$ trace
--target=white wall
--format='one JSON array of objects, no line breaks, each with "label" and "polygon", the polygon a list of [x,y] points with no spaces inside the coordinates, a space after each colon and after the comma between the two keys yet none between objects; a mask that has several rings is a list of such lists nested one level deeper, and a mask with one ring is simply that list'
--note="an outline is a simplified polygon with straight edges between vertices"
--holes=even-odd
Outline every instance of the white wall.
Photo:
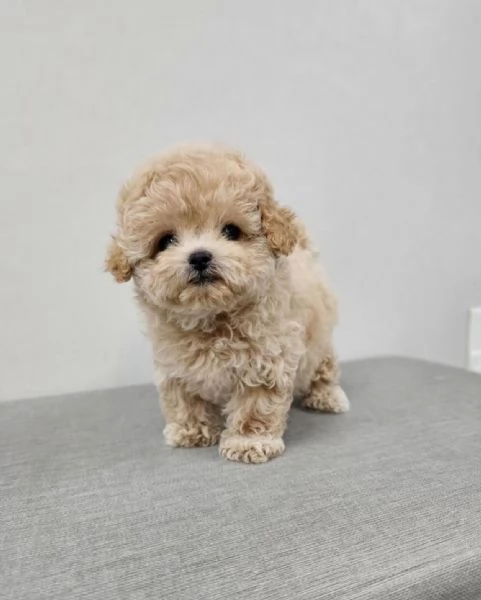
[{"label": "white wall", "polygon": [[102,270],[103,254],[114,220],[113,203],[122,178],[142,159],[177,141],[214,139],[240,146],[267,168],[281,200],[292,205],[309,223],[341,299],[342,324],[337,335],[343,359],[375,354],[398,353],[463,365],[467,307],[481,300],[481,3],[476,0],[246,0],[237,3],[224,0],[12,1],[0,4],[0,172],[1,184],[0,257],[0,398],[22,397],[148,381],[151,370],[148,346],[139,333],[130,285],[116,286]]}]

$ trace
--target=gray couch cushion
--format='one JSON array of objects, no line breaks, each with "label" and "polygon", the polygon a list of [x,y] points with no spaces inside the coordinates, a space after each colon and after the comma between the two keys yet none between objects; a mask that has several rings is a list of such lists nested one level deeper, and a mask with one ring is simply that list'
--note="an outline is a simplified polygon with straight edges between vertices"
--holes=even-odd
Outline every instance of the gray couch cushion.
[{"label": "gray couch cushion", "polygon": [[0,598],[14,600],[225,599],[318,600],[411,598],[460,600],[481,597],[480,433],[481,377],[458,370],[410,360],[385,359],[354,362],[344,366],[344,383],[352,402],[352,412],[338,417],[292,410],[285,456],[261,466],[240,465],[219,459],[217,449],[169,450],[162,442],[162,422],[154,389],[148,386],[0,404],[0,535],[1,541]]}]

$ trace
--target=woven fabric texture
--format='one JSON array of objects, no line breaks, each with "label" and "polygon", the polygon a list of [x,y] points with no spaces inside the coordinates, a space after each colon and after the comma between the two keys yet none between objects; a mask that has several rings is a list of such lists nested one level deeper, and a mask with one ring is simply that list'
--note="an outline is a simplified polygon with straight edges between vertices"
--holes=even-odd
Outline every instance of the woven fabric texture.
[{"label": "woven fabric texture", "polygon": [[184,450],[167,448],[162,442],[162,421],[154,388],[146,386],[0,404],[0,598],[11,600],[215,600],[424,599],[466,600],[481,598],[481,377],[459,370],[406,359],[377,359],[345,364],[343,381],[352,403],[352,411],[344,415],[312,414],[293,408],[286,438],[286,454],[264,465],[244,465],[223,461],[215,448]]}]

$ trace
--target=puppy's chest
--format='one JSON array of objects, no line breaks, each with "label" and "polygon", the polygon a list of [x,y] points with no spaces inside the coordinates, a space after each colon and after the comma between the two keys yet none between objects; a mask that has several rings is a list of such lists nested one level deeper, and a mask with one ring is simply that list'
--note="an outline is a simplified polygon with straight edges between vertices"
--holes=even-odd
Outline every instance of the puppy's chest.
[{"label": "puppy's chest", "polygon": [[181,378],[189,391],[217,404],[222,404],[228,401],[236,387],[255,362],[259,354],[259,346],[256,341],[233,335],[227,336],[217,335],[207,336],[200,339],[196,336],[187,336],[172,348],[165,348],[162,358],[163,367],[168,376]]}]

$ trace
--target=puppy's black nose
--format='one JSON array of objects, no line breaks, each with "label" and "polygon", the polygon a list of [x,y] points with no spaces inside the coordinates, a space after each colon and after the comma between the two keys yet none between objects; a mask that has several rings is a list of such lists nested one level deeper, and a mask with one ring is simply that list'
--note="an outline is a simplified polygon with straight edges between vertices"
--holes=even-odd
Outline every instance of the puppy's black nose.
[{"label": "puppy's black nose", "polygon": [[188,260],[189,263],[195,270],[200,272],[206,270],[210,264],[212,260],[213,256],[211,252],[204,250],[198,250],[191,253]]}]

